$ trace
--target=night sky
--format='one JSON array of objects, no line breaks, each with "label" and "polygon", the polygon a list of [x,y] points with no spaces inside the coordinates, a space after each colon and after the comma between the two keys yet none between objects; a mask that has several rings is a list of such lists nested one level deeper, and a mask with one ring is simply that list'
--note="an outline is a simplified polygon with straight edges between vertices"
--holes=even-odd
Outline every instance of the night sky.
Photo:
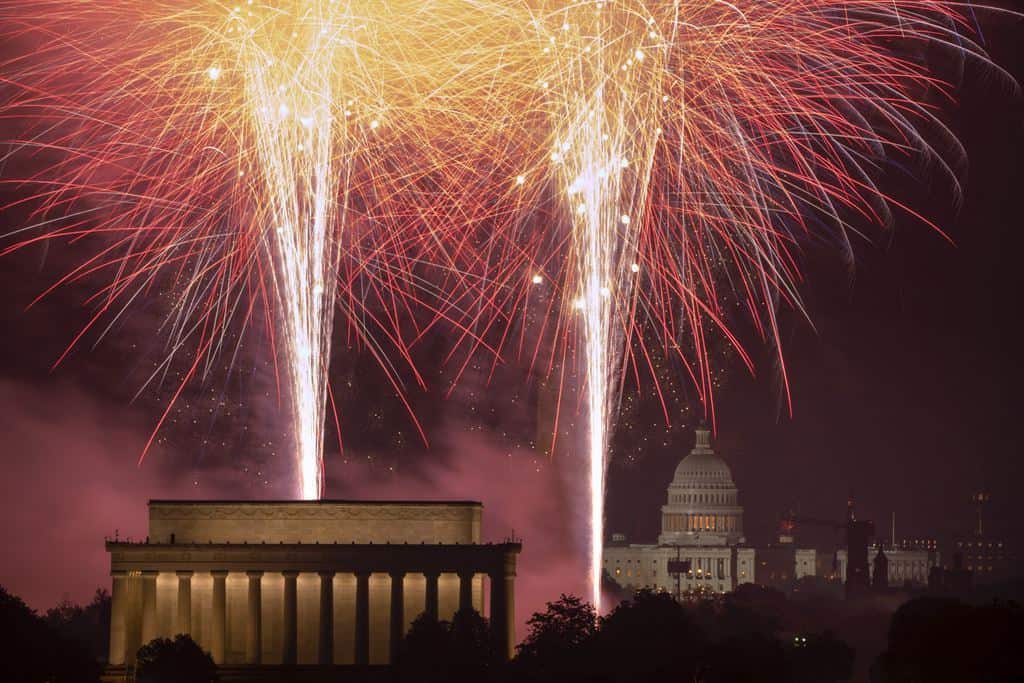
[{"label": "night sky", "polygon": [[[949,233],[952,245],[931,229],[901,214],[893,227],[855,245],[858,263],[852,276],[827,246],[806,246],[804,295],[812,325],[791,312],[782,314],[793,401],[792,420],[780,402],[772,351],[748,340],[759,367],[756,378],[725,356],[717,399],[717,449],[731,465],[740,493],[750,542],[767,543],[785,509],[838,520],[852,494],[859,516],[875,520],[885,535],[895,512],[898,538],[949,538],[970,528],[973,519],[968,497],[982,486],[992,494],[991,529],[1009,539],[1019,556],[1024,543],[1024,518],[1015,507],[1023,476],[1021,331],[1024,97],[976,65],[967,64],[957,98],[944,114],[967,148],[970,164],[961,207],[933,172],[912,163],[888,171],[884,187],[927,215]],[[135,394],[162,354],[160,295],[127,317],[93,348],[89,341],[55,371],[50,367],[87,318],[83,291],[60,292],[27,311],[25,306],[73,262],[72,247],[55,245],[18,253],[1,261],[0,433],[4,434],[0,583],[42,610],[64,597],[85,601],[97,586],[108,584],[104,535],[144,535],[146,499],[172,497],[286,498],[292,495],[286,421],[259,338],[246,338],[236,363],[183,395],[144,465],[135,464],[164,406],[173,378]],[[339,455],[335,430],[328,431],[329,497],[477,498],[485,503],[485,536],[494,541],[512,533],[524,538],[518,609],[522,617],[559,593],[584,590],[583,459],[572,451],[576,416],[562,416],[564,433],[553,457],[547,453],[550,391],[517,367],[501,369],[488,384],[488,361],[474,362],[450,398],[443,399],[454,368],[444,364],[444,330],[417,349],[417,363],[432,385],[426,393],[410,385],[408,396],[431,444],[425,449],[411,420],[371,357],[350,347],[339,329],[331,378],[340,403],[344,449]],[[667,429],[649,386],[627,386],[609,479],[608,530],[626,532],[632,541],[654,541],[665,489],[679,460],[691,448],[698,407],[691,391],[666,367],[673,422]],[[985,39],[994,60],[1024,82],[1024,22],[985,21]],[[0,214],[4,231],[19,226],[17,210]],[[4,188],[2,204],[18,198],[18,188]]]}]

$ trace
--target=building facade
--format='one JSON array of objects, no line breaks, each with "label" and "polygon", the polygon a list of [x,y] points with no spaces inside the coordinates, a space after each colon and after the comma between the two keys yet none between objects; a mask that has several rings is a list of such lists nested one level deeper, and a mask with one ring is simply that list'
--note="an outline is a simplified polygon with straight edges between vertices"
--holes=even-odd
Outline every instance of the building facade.
[{"label": "building facade", "polygon": [[817,576],[818,553],[815,549],[798,548],[791,543],[780,542],[780,543],[756,549],[756,570],[757,584],[782,590],[788,590],[794,582],[802,578]]},{"label": "building facade", "polygon": [[1009,580],[1014,574],[1014,566],[1009,544],[1005,538],[992,532],[986,518],[986,509],[991,503],[991,495],[983,490],[971,496],[971,502],[975,509],[975,517],[972,532],[957,539],[951,551],[962,558],[964,568],[973,573],[975,583],[982,584]]},{"label": "building facade", "polygon": [[398,645],[412,621],[422,613],[449,620],[458,609],[472,607],[483,614],[486,589],[492,630],[501,652],[510,657],[514,638],[514,581],[519,543],[481,544],[480,539],[481,504],[473,502],[364,502],[330,501],[276,502],[150,501],[148,538],[142,543],[108,541],[112,578],[112,610],[108,681],[129,676],[139,647],[154,638],[189,633],[230,678],[255,678],[294,666],[331,673],[335,667],[385,665],[394,661]]},{"label": "building facade", "polygon": [[[661,509],[661,531],[655,544],[629,544],[617,534],[604,549],[603,567],[611,578],[622,587],[631,590],[646,588],[677,593],[720,593],[734,590],[737,585],[756,580],[754,550],[743,546],[743,511],[729,466],[712,449],[709,429],[699,428],[696,433],[696,446],[678,465],[667,491],[666,502]],[[681,574],[669,573],[669,562],[689,561],[689,571]]]},{"label": "building facade", "polygon": [[[908,586],[918,588],[927,586],[932,568],[940,565],[940,556],[938,551],[912,545],[890,546],[880,546],[872,543],[867,550],[869,558],[877,558],[881,549],[887,561],[887,579],[883,582],[876,580],[874,561],[869,566],[871,585],[885,585],[896,588]],[[846,549],[839,549],[836,554],[838,569],[841,580],[847,581],[848,553]]]}]

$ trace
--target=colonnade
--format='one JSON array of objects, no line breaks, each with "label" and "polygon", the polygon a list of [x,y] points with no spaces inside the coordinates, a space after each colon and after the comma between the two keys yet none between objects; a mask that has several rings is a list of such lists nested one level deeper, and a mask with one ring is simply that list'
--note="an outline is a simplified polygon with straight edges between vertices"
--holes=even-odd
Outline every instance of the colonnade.
[{"label": "colonnade", "polygon": [[662,528],[663,532],[686,531],[707,531],[730,532],[741,531],[741,518],[734,514],[708,514],[667,513],[663,514]]},{"label": "colonnade", "polygon": [[[395,555],[375,566],[372,556],[384,556],[389,545],[368,546],[369,561],[356,568],[337,569],[323,566],[332,562],[331,552],[314,551],[315,546],[303,546],[301,552],[286,553],[288,547],[266,545],[267,562],[250,564],[230,563],[230,569],[210,568],[211,560],[244,551],[237,545],[230,551],[194,547],[184,557],[201,556],[196,569],[181,567],[183,558],[162,557],[146,566],[148,544],[118,544],[124,561],[112,563],[112,615],[109,663],[114,667],[134,664],[136,648],[161,635],[157,610],[157,578],[162,572],[176,578],[176,596],[170,602],[174,609],[170,621],[176,633],[190,633],[194,625],[193,612],[198,606],[192,583],[197,570],[212,577],[212,603],[201,644],[219,665],[228,664],[228,576],[244,575],[246,582],[244,594],[244,666],[299,664],[299,574],[317,575],[319,590],[319,607],[315,662],[328,667],[340,659],[362,666],[371,664],[370,578],[374,573],[390,576],[390,603],[388,615],[388,660],[393,662],[406,629],[406,575],[417,574],[425,577],[424,612],[435,620],[439,615],[439,580],[442,574],[455,573],[458,578],[458,609],[473,608],[473,581],[480,573],[490,578],[490,618],[493,635],[504,655],[511,655],[513,640],[515,558],[519,544],[459,546],[390,546]],[[353,652],[335,657],[335,574],[355,575]],[[268,609],[264,593],[264,579],[271,577],[283,584],[280,621],[279,661],[267,662],[263,621]],[[470,556],[480,561],[461,563],[402,563],[413,555],[438,556],[448,547],[454,556]],[[310,569],[294,567],[306,553],[316,553]],[[350,558],[354,549],[341,546]],[[280,567],[282,558],[293,567]],[[238,649],[230,665],[237,665]],[[174,546],[162,545],[162,553]]]}]

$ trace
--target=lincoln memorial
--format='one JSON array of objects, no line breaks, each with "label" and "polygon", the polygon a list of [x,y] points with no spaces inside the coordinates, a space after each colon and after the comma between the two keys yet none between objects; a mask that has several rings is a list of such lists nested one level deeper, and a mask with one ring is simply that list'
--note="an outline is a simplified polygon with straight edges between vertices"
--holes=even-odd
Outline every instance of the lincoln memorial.
[{"label": "lincoln memorial", "polygon": [[412,621],[421,613],[449,621],[457,610],[470,607],[488,615],[499,650],[506,657],[512,654],[514,631],[514,579],[519,543],[484,544],[480,542],[481,504],[474,502],[384,502],[310,501],[296,502],[150,501],[148,538],[143,542],[107,541],[112,577],[112,610],[108,681],[123,680],[130,675],[138,648],[153,639],[187,633],[209,652],[227,679],[270,678],[283,670],[327,673],[340,666],[372,668],[394,662],[398,645]]}]

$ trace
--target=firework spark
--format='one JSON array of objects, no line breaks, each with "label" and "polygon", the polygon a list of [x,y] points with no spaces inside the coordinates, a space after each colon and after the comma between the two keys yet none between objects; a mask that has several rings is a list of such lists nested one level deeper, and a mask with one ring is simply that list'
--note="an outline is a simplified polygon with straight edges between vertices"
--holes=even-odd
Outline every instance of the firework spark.
[{"label": "firework spark", "polygon": [[775,313],[780,305],[800,310],[799,244],[809,241],[834,242],[852,266],[852,241],[870,224],[889,226],[894,208],[928,221],[888,194],[878,182],[886,169],[913,160],[938,169],[958,197],[963,150],[940,116],[940,103],[951,98],[955,87],[936,74],[934,54],[941,51],[955,63],[970,59],[998,72],[975,41],[962,5],[934,0],[742,0],[735,2],[599,0],[575,3],[536,3],[526,24],[539,67],[528,84],[548,117],[548,137],[524,166],[526,178],[545,166],[557,186],[568,235],[510,233],[528,254],[551,253],[550,243],[565,244],[565,263],[557,277],[565,302],[556,327],[567,341],[578,331],[586,379],[589,471],[592,599],[599,606],[605,476],[618,389],[629,369],[639,384],[651,337],[662,339],[663,355],[677,356],[685,367],[710,418],[714,420],[714,380],[708,350],[708,334],[722,334],[752,371],[754,366],[732,328],[744,316],[762,339],[775,347],[785,401],[790,395]]},{"label": "firework spark", "polygon": [[44,160],[46,169],[4,180],[29,188],[34,221],[14,235],[8,252],[42,241],[81,241],[82,262],[52,288],[100,278],[100,291],[89,298],[97,313],[68,350],[96,326],[108,331],[135,301],[156,290],[173,292],[166,359],[151,379],[160,381],[175,357],[193,356],[167,407],[167,411],[190,379],[205,377],[218,354],[232,354],[229,330],[249,325],[258,306],[266,312],[267,334],[290,398],[300,496],[320,496],[328,369],[336,303],[359,341],[377,358],[400,394],[396,361],[410,362],[409,344],[461,302],[443,291],[460,291],[461,230],[496,212],[480,189],[488,180],[476,155],[494,155],[496,131],[478,112],[498,95],[489,85],[501,51],[485,49],[489,42],[485,19],[497,16],[492,7],[458,2],[305,0],[239,3],[119,0],[105,3],[73,1],[0,4],[0,19],[13,54],[5,54],[3,116],[25,128],[21,137],[11,141],[8,158]]},{"label": "firework spark", "polygon": [[[613,418],[613,390],[620,365],[636,277],[629,266],[637,262],[637,229],[646,199],[647,184],[656,138],[642,130],[658,117],[658,69],[644,68],[646,40],[637,45],[634,36],[645,34],[649,28],[646,17],[620,13],[614,5],[603,12],[587,6],[571,6],[547,19],[555,28],[540,53],[554,53],[552,76],[542,84],[550,94],[551,114],[556,136],[550,159],[570,210],[575,305],[582,320],[586,380],[587,446],[590,489],[589,532],[594,605],[599,605],[605,481],[609,433]],[[660,50],[654,50],[651,59],[660,59]]]},{"label": "firework spark", "polygon": [[[563,386],[579,338],[586,393],[590,555],[594,602],[599,605],[605,471],[619,387],[629,373],[640,383],[652,338],[685,367],[710,418],[714,420],[714,384],[708,336],[722,335],[753,370],[733,323],[744,318],[777,353],[784,396],[789,394],[776,317],[780,305],[800,310],[799,247],[808,240],[833,242],[852,262],[852,242],[870,224],[889,225],[893,209],[912,213],[880,184],[886,169],[915,159],[935,166],[956,194],[964,153],[938,112],[955,88],[934,74],[933,52],[991,65],[972,35],[969,6],[938,0],[698,0],[333,1],[217,3],[66,0],[0,4],[6,37],[25,48],[6,61],[4,117],[34,122],[13,148],[57,159],[44,172],[14,179],[32,185],[37,219],[11,250],[41,240],[103,238],[100,248],[54,286],[104,275],[94,322],[120,316],[134,299],[167,282],[176,290],[168,357],[191,348],[193,378],[226,343],[225,329],[261,305],[279,322],[292,392],[303,496],[318,494],[333,301],[386,369],[434,322],[445,318],[457,329],[453,345],[505,356],[530,288],[549,281],[556,294],[536,338],[554,337],[549,357],[517,347]],[[397,350],[387,355],[370,327]],[[428,310],[430,322],[415,322],[414,310]]]}]

